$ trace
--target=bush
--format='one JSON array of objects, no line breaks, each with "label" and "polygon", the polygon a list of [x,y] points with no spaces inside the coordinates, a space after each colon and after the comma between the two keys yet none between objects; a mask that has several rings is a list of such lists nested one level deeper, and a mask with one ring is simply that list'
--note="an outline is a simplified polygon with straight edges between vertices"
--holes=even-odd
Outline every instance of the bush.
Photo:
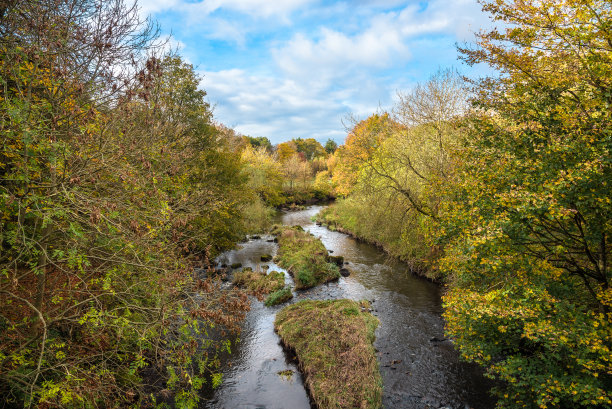
[{"label": "bush", "polygon": [[296,285],[296,289],[306,289],[320,284],[338,279],[340,275],[338,266],[327,261],[327,251],[321,241],[309,233],[305,232],[301,228],[290,228],[286,227],[279,233],[279,249],[277,255],[277,261],[280,266],[287,269],[293,276]]},{"label": "bush", "polygon": [[284,303],[293,298],[293,294],[290,288],[283,288],[272,293],[267,297],[264,304],[267,306],[272,306]]}]

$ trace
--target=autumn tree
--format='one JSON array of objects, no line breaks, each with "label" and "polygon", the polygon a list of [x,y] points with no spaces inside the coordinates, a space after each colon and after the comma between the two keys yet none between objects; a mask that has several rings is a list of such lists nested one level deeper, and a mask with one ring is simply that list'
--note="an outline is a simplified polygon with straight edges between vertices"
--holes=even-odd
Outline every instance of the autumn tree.
[{"label": "autumn tree", "polygon": [[442,248],[425,237],[436,227],[440,203],[447,200],[444,190],[453,169],[453,149],[463,137],[462,120],[466,110],[466,95],[462,80],[454,70],[440,70],[427,81],[416,86],[411,91],[398,93],[398,102],[391,113],[375,114],[363,121],[357,122],[351,129],[344,145],[337,150],[329,164],[331,170],[336,191],[347,198],[336,205],[336,219],[346,224],[345,228],[365,239],[383,246],[388,252],[409,262],[415,271],[419,271],[433,279],[441,279],[436,263]]},{"label": "autumn tree", "polygon": [[612,111],[612,4],[608,1],[547,0],[535,3],[517,0],[482,1],[484,7],[502,27],[478,34],[477,46],[460,49],[469,64],[486,63],[500,74],[474,82],[476,111],[471,122],[468,142],[457,153],[462,159],[451,194],[456,198],[442,211],[447,253],[443,263],[454,278],[452,291],[445,297],[447,329],[464,357],[486,367],[490,375],[501,380],[499,407],[569,407],[602,408],[611,406],[611,340],[612,273],[610,268],[612,204],[610,199]]},{"label": "autumn tree", "polygon": [[454,146],[458,144],[462,136],[461,122],[466,109],[466,99],[462,80],[454,70],[440,70],[424,83],[417,84],[410,92],[398,92],[399,102],[394,108],[393,137],[386,139],[376,153],[368,158],[364,169],[369,176],[379,179],[383,185],[401,195],[409,203],[410,209],[430,218],[436,219],[440,201],[445,199],[439,190],[440,185],[444,185],[453,165],[450,154]]},{"label": "autumn tree", "polygon": [[381,145],[393,132],[393,127],[391,119],[388,113],[374,114],[362,121],[352,120],[353,126],[346,138],[345,144],[338,149],[334,155],[339,158],[334,168],[333,178],[338,190],[339,195],[348,195],[355,186],[361,171],[372,159],[375,152]]},{"label": "autumn tree", "polygon": [[247,303],[243,294],[221,292],[217,284],[194,277],[194,265],[204,263],[238,234],[230,225],[240,217],[240,198],[226,192],[242,190],[239,161],[225,154],[226,148],[211,121],[211,114],[192,68],[174,57],[139,59],[154,51],[151,28],[139,20],[136,7],[126,7],[122,1],[69,0],[54,2],[30,1],[3,3],[0,15],[0,106],[2,145],[0,156],[0,388],[3,405],[54,407],[134,407],[154,404],[143,384],[141,368],[147,367],[172,390],[180,406],[194,406],[198,389],[206,382],[216,383],[217,349],[228,346],[226,337],[217,341],[203,337],[197,342],[192,336],[216,324],[234,331]]},{"label": "autumn tree", "polygon": [[310,167],[307,161],[303,160],[296,153],[283,163],[283,172],[285,177],[289,182],[289,187],[292,192],[296,188],[297,182],[302,182],[302,187],[304,187],[307,179],[310,177],[311,173]]},{"label": "autumn tree", "polygon": [[297,151],[304,154],[305,160],[312,161],[317,158],[322,158],[326,156],[326,153],[323,147],[319,142],[312,138],[303,139],[297,138],[292,140],[293,143],[295,143]]},{"label": "autumn tree", "polygon": [[278,144],[276,148],[276,152],[278,159],[282,164],[298,153],[297,147],[294,141],[288,141],[290,142],[285,142]]},{"label": "autumn tree", "polygon": [[265,147],[254,148],[247,146],[242,152],[241,156],[242,160],[246,165],[246,170],[249,179],[248,186],[256,192],[264,202],[272,206],[277,206],[283,203],[284,199],[282,197],[283,173],[281,164],[275,160],[267,151]]}]

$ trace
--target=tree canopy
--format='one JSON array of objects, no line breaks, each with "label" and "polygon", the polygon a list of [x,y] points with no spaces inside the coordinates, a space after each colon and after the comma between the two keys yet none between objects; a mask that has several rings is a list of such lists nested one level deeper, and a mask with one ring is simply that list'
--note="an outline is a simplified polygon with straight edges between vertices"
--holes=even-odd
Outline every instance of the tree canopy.
[{"label": "tree canopy", "polygon": [[531,3],[520,1],[484,2],[484,7],[505,29],[480,33],[477,47],[461,49],[468,63],[486,63],[500,71],[500,76],[474,82],[476,110],[470,120],[470,141],[458,151],[462,161],[452,193],[455,198],[445,209],[443,225],[448,239],[445,269],[454,276],[454,289],[445,297],[448,329],[465,357],[485,365],[490,373],[506,382],[501,395],[501,407],[605,407],[612,404],[610,393],[611,347],[611,273],[609,264],[612,208],[610,197],[612,133],[612,37],[609,23],[612,19],[612,5],[605,1],[562,1]]},{"label": "tree canopy", "polygon": [[136,407],[154,404],[150,391],[146,391],[142,370],[161,379],[179,406],[195,406],[199,390],[204,383],[219,384],[218,351],[230,348],[229,337],[194,339],[194,334],[219,326],[233,333],[248,306],[245,295],[235,291],[221,291],[218,283],[194,275],[195,266],[202,266],[240,237],[241,212],[246,184],[237,155],[231,151],[212,122],[212,114],[192,67],[173,55],[155,57],[152,28],[139,21],[136,8],[127,8],[121,0],[106,2],[79,0],[52,2],[24,1],[3,5],[0,17],[0,106],[2,145],[0,156],[0,390],[5,404],[32,407]]}]

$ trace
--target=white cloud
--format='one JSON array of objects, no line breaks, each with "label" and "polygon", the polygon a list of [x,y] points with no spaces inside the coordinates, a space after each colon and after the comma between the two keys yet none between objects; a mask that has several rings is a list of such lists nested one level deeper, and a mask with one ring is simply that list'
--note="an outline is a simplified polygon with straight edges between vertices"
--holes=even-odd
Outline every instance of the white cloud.
[{"label": "white cloud", "polygon": [[[215,72],[200,72],[204,75],[203,88],[207,91],[210,102],[215,106],[215,118],[243,133],[255,136],[267,136],[275,143],[297,137],[312,137],[323,142],[329,138],[342,142],[345,135],[341,120],[345,114],[355,110],[358,106],[353,106],[351,100],[355,91],[343,90],[337,93],[323,87],[314,90],[307,84],[285,78],[250,74],[243,70],[233,69]],[[375,105],[369,108],[375,109]]]},{"label": "white cloud", "polygon": [[208,26],[208,30],[207,38],[228,41],[230,41],[241,47],[245,46],[247,30],[243,27],[238,26],[229,21],[219,18],[209,17],[206,21],[206,25]]},{"label": "white cloud", "polygon": [[278,16],[286,16],[291,12],[312,2],[312,0],[284,0],[280,1],[260,0],[206,0],[200,3],[206,11],[210,13],[219,9],[225,9],[238,11],[253,16],[263,17]]},{"label": "white cloud", "polygon": [[[457,41],[464,41],[472,38],[470,27],[481,24],[483,19],[479,6],[472,0],[458,0],[451,2],[444,0],[434,0],[424,10],[420,4],[409,4],[399,11],[372,13],[367,28],[351,34],[321,26],[315,35],[309,37],[303,33],[296,33],[290,40],[272,50],[275,61],[288,77],[306,81],[314,76],[321,81],[335,81],[348,75],[355,70],[366,70],[373,71],[404,64],[413,57],[411,50],[412,41],[424,36],[441,35],[455,37]],[[359,1],[371,6],[396,5],[398,1]]]},{"label": "white cloud", "polygon": [[384,68],[396,63],[407,60],[410,56],[410,52],[403,42],[399,31],[389,27],[381,21],[376,21],[367,31],[351,36],[326,28],[321,28],[318,39],[310,39],[302,34],[297,34],[283,46],[273,50],[273,55],[279,67],[289,76],[304,81],[309,81],[313,78],[325,84],[340,77],[344,77],[348,72],[354,69]]},{"label": "white cloud", "polygon": [[172,9],[182,4],[182,0],[138,0],[138,6],[142,14],[146,16],[158,12]]},{"label": "white cloud", "polygon": [[201,18],[211,14],[218,10],[226,10],[235,11],[255,17],[268,17],[275,16],[285,17],[295,10],[308,4],[315,0],[284,0],[280,1],[262,0],[204,0],[196,2],[192,2],[184,0],[139,0],[138,4],[141,8],[143,13],[147,14],[173,10],[189,13],[192,17]]},{"label": "white cloud", "polygon": [[258,53],[247,68],[228,65],[214,55],[216,45],[207,49],[212,55],[198,55],[199,44],[187,41],[184,51],[198,64],[222,68],[203,70],[203,87],[208,93],[210,102],[215,105],[215,118],[240,132],[255,136],[267,136],[275,143],[295,137],[313,137],[323,142],[330,137],[341,143],[345,135],[342,119],[349,112],[363,118],[380,108],[389,108],[397,91],[426,78],[440,67],[456,64],[453,43],[472,39],[471,31],[489,24],[475,0],[431,0],[425,6],[418,0],[359,0],[328,2],[317,0],[205,0],[195,3],[184,0],[144,0],[145,9],[163,16],[162,12],[167,11],[169,20],[181,19],[180,31],[203,41],[213,38],[229,42],[222,54],[239,65],[245,63],[238,53],[249,47],[247,55]]}]

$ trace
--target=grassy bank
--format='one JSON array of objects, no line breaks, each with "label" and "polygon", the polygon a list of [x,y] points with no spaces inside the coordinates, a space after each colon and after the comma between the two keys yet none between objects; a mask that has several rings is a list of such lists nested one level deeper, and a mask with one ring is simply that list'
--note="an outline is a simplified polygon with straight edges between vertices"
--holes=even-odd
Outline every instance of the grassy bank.
[{"label": "grassy bank", "polygon": [[319,409],[362,408],[360,409],[381,408],[382,382],[374,349],[372,344],[375,338],[374,332],[378,324],[378,319],[367,312],[367,302],[358,303],[350,300],[338,300],[322,301],[306,300],[284,308],[276,315],[275,328],[285,346],[295,352],[304,375],[306,385],[313,400]]},{"label": "grassy bank", "polygon": [[291,289],[287,287],[276,291],[272,293],[266,298],[265,303],[266,306],[272,306],[276,305],[281,304],[293,298],[293,295]]},{"label": "grassy bank", "polygon": [[278,237],[279,249],[277,255],[277,263],[282,267],[288,270],[294,278],[296,289],[307,289],[326,282],[332,281],[340,277],[338,266],[327,261],[327,250],[319,239],[297,227],[276,227],[274,232]]},{"label": "grassy bank", "polygon": [[285,284],[285,275],[281,272],[272,271],[267,274],[264,272],[257,272],[253,271],[249,268],[246,268],[241,271],[235,273],[234,276],[233,283],[238,286],[246,289],[253,295],[262,300],[265,295],[278,291],[283,289]]},{"label": "grassy bank", "polygon": [[422,233],[423,229],[418,220],[408,217],[395,219],[397,212],[387,212],[381,208],[354,198],[339,199],[333,204],[322,210],[317,216],[317,222],[327,226],[331,230],[338,231],[348,234],[357,239],[379,247],[388,254],[401,260],[409,265],[412,272],[436,282],[442,282],[443,278],[435,266],[439,255],[436,247],[429,244]]}]

